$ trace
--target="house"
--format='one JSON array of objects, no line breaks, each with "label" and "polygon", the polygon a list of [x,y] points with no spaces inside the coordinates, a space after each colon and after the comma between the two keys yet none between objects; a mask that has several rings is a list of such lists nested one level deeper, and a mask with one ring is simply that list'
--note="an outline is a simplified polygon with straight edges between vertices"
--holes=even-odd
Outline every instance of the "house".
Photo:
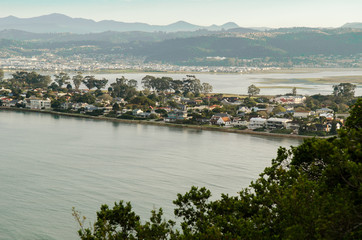
[{"label": "house", "polygon": [[251,110],[252,112],[267,111],[267,110],[266,106],[254,106],[256,107],[252,107]]},{"label": "house", "polygon": [[330,132],[331,128],[332,128],[332,124],[331,123],[327,123],[325,124],[315,124],[316,130],[316,131],[320,131],[324,132],[322,131],[326,132]]},{"label": "house", "polygon": [[210,124],[210,119],[208,118],[197,118],[196,121],[197,122],[200,124]]},{"label": "house", "polygon": [[98,110],[98,107],[97,107],[93,105],[87,105],[84,107],[86,112],[93,112],[94,110]]},{"label": "house", "polygon": [[286,128],[287,126],[287,122],[291,122],[291,120],[290,119],[282,118],[270,118],[268,119],[267,119],[266,123],[266,127],[269,129],[275,129]]},{"label": "house", "polygon": [[266,126],[266,119],[258,117],[256,118],[251,118],[249,122],[248,128],[253,130],[258,128],[262,128]]},{"label": "house", "polygon": [[316,113],[313,111],[295,111],[293,115],[295,119],[296,118],[309,118],[307,117],[312,116]]},{"label": "house", "polygon": [[69,109],[73,108],[73,103],[69,102],[65,102],[61,104],[60,107],[60,108],[65,109]]},{"label": "house", "polygon": [[115,97],[115,103],[119,104],[118,105],[122,104],[126,104],[129,103],[122,98],[117,97],[116,99]]},{"label": "house", "polygon": [[35,109],[50,109],[51,107],[51,100],[49,98],[45,100],[32,96],[32,97],[26,99],[26,108]]},{"label": "house", "polygon": [[10,98],[2,97],[4,98],[0,98],[1,104],[1,106],[8,107],[10,107],[10,102],[12,101],[14,101]]},{"label": "house", "polygon": [[252,111],[252,110],[245,106],[241,106],[240,108],[239,106],[238,112],[237,110],[238,114],[242,113],[246,114],[244,113],[251,113]]},{"label": "house", "polygon": [[332,113],[333,115],[334,111],[332,109],[326,108],[319,108],[321,109],[316,109],[316,114],[318,115],[326,113]]},{"label": "house", "polygon": [[82,108],[84,108],[89,105],[87,103],[83,103],[79,102],[81,103],[74,103],[72,106],[72,107],[74,110],[78,110]]},{"label": "house", "polygon": [[295,131],[296,131],[300,128],[300,124],[296,121],[288,121],[290,122],[286,122],[286,129],[291,129]]},{"label": "house", "polygon": [[324,117],[328,120],[333,120],[334,118],[334,114],[332,113],[321,113],[320,112],[319,117]]},{"label": "house", "polygon": [[229,114],[225,113],[218,113],[214,115],[213,115],[210,120],[210,123],[213,125],[227,126],[231,125],[231,116]]},{"label": "house", "polygon": [[165,119],[166,122],[173,122],[179,120],[186,120],[187,118],[187,112],[185,111],[180,111],[176,110],[178,111],[171,111],[168,113],[168,117],[166,118]]},{"label": "house", "polygon": [[248,122],[244,120],[240,120],[242,119],[238,117],[236,117],[232,118],[232,120],[231,125],[234,126],[247,126],[248,124]]},{"label": "house", "polygon": [[306,97],[304,96],[298,95],[300,96],[280,96],[273,99],[272,101],[279,104],[301,104],[306,101]]},{"label": "house", "polygon": [[222,105],[239,105],[242,103],[239,101],[231,101],[226,98],[224,99],[220,102]]},{"label": "house", "polygon": [[135,109],[132,111],[132,115],[137,116],[141,115],[143,112],[141,109]]}]

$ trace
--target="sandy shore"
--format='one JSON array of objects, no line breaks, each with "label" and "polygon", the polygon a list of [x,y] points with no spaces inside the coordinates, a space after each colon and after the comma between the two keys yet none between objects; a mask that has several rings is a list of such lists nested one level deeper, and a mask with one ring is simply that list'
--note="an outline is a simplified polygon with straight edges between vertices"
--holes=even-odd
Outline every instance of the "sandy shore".
[{"label": "sandy shore", "polygon": [[314,138],[311,136],[307,136],[287,134],[281,134],[262,132],[257,132],[249,130],[242,130],[226,128],[216,127],[201,125],[178,124],[172,123],[166,123],[162,121],[133,120],[121,119],[105,117],[90,116],[81,114],[65,113],[48,110],[41,110],[18,108],[0,107],[0,110],[8,111],[27,112],[31,112],[49,114],[55,115],[82,118],[97,120],[102,121],[106,121],[124,123],[141,124],[148,125],[163,126],[181,128],[198,129],[200,130],[215,131],[233,133],[254,135],[274,137],[289,138],[303,139],[310,138]]}]

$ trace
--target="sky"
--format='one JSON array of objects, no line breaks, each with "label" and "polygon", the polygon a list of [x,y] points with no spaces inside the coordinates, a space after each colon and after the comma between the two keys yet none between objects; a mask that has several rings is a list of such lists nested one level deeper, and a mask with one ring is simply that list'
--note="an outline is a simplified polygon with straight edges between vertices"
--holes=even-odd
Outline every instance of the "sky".
[{"label": "sky", "polygon": [[54,13],[61,13],[73,17],[78,17],[96,20],[113,20],[125,22],[140,22],[158,25],[166,25],[181,20],[200,25],[223,24],[227,22],[234,22],[243,27],[295,27],[299,26],[312,27],[338,27],[348,22],[362,22],[362,0],[249,0],[0,0],[0,17],[5,17],[11,15],[18,17],[25,18],[32,17]]}]

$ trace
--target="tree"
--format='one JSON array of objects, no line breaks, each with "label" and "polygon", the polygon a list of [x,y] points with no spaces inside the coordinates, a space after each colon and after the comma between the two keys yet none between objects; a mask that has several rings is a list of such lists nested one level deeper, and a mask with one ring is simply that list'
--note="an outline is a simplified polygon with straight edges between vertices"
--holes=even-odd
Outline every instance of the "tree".
[{"label": "tree", "polygon": [[130,101],[132,104],[141,105],[147,107],[151,106],[155,106],[155,102],[151,100],[145,96],[138,96],[134,98]]},{"label": "tree", "polygon": [[151,239],[158,240],[175,239],[176,234],[172,229],[175,224],[173,221],[166,221],[162,219],[163,213],[162,209],[151,211],[150,221],[147,221],[144,225],[140,221],[140,217],[133,212],[130,202],[125,203],[121,201],[115,204],[111,210],[107,205],[102,205],[101,210],[97,214],[97,220],[94,225],[93,230],[84,227],[84,218],[82,219],[79,212],[77,212],[73,207],[73,215],[81,227],[78,233],[81,239],[121,239]]},{"label": "tree", "polygon": [[86,103],[91,104],[95,103],[96,97],[89,93],[86,93],[82,95],[80,94],[74,94],[72,97],[71,101],[73,102]]},{"label": "tree", "polygon": [[333,85],[333,95],[337,97],[342,97],[348,100],[354,97],[354,91],[356,87],[356,85],[349,83],[341,83],[338,85]]},{"label": "tree", "polygon": [[117,111],[121,110],[121,109],[118,103],[114,103],[112,107],[112,108],[113,111]]},{"label": "tree", "polygon": [[95,81],[97,81],[97,79],[93,76],[85,76],[82,82],[83,82],[84,85],[90,90],[94,88],[95,86]]},{"label": "tree", "polygon": [[127,85],[130,87],[137,88],[138,83],[137,80],[132,79],[128,81]]},{"label": "tree", "polygon": [[72,89],[72,86],[69,82],[66,87],[68,90],[69,91],[73,90]]},{"label": "tree", "polygon": [[142,79],[141,83],[143,84],[143,88],[148,89],[152,89],[152,81],[154,81],[155,77],[153,76],[147,75]]},{"label": "tree", "polygon": [[292,91],[292,95],[295,96],[297,95],[297,88],[295,87],[293,87]]},{"label": "tree", "polygon": [[274,107],[272,111],[272,113],[276,114],[282,112],[286,112],[286,109],[280,105],[279,105],[275,107]]},{"label": "tree", "polygon": [[83,80],[83,77],[81,72],[78,72],[77,75],[73,76],[72,81],[73,79],[73,83],[74,85],[76,90],[79,90],[79,88]]},{"label": "tree", "polygon": [[67,84],[69,84],[70,77],[69,76],[67,73],[62,72],[57,75],[56,73],[54,76],[55,77],[54,81],[58,84],[61,89],[62,85]]},{"label": "tree", "polygon": [[213,89],[212,85],[211,85],[208,83],[202,83],[202,92],[205,94],[207,94],[213,91]]},{"label": "tree", "polygon": [[22,87],[41,88],[45,88],[49,85],[51,81],[51,77],[49,76],[42,75],[35,72],[18,71],[12,74],[12,78],[9,80],[11,88],[12,87],[18,87],[16,88]]},{"label": "tree", "polygon": [[351,110],[350,112],[350,116],[347,118],[346,123],[346,127],[350,128],[351,129],[355,129],[357,130],[362,128],[362,98],[358,98],[358,99],[354,105],[353,105]]},{"label": "tree", "polygon": [[[135,87],[134,88],[135,85],[134,80],[128,80],[123,76],[120,78],[116,78],[116,82],[115,82],[111,84],[112,90],[112,94],[111,92],[112,97],[120,97],[129,99],[136,95],[137,91]],[[131,81],[131,83],[128,82]]]},{"label": "tree", "polygon": [[249,86],[248,89],[248,93],[249,97],[252,96],[254,96],[260,93],[260,89],[254,85],[253,84]]},{"label": "tree", "polygon": [[95,79],[93,82],[94,86],[99,90],[105,87],[108,82],[108,80],[104,78],[100,80]]},{"label": "tree", "polygon": [[186,95],[189,93],[198,94],[202,91],[202,86],[199,79],[198,79],[193,75],[187,75],[187,78],[183,79],[183,94]]},{"label": "tree", "polygon": [[181,80],[174,80],[170,81],[170,87],[175,93],[179,93],[182,89],[183,83]]},{"label": "tree", "polygon": [[2,81],[4,77],[4,73],[3,69],[0,69],[0,83]]}]

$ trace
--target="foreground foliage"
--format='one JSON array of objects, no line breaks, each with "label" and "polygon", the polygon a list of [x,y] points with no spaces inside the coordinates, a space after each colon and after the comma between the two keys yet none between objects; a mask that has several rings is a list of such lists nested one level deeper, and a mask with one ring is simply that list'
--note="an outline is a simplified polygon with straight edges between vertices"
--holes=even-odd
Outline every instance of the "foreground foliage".
[{"label": "foreground foliage", "polygon": [[238,196],[222,195],[220,199],[215,201],[210,201],[211,192],[204,188],[192,187],[190,191],[183,195],[179,194],[174,202],[175,206],[175,216],[181,219],[181,227],[178,231],[174,229],[175,222],[163,220],[162,215],[162,209],[153,212],[149,222],[142,223],[139,216],[134,213],[130,203],[118,202],[111,210],[107,205],[103,205],[97,215],[97,220],[92,229],[84,228],[78,212],[73,210],[74,215],[80,224],[79,235],[81,239],[362,239],[362,150],[361,146],[362,142],[361,119],[362,99],[360,98],[355,105],[346,124],[346,129],[341,130],[337,137],[325,139],[309,139],[299,146],[289,149],[279,148],[277,157],[272,162],[272,166],[266,168],[257,180],[251,183],[250,187],[241,191]]}]

